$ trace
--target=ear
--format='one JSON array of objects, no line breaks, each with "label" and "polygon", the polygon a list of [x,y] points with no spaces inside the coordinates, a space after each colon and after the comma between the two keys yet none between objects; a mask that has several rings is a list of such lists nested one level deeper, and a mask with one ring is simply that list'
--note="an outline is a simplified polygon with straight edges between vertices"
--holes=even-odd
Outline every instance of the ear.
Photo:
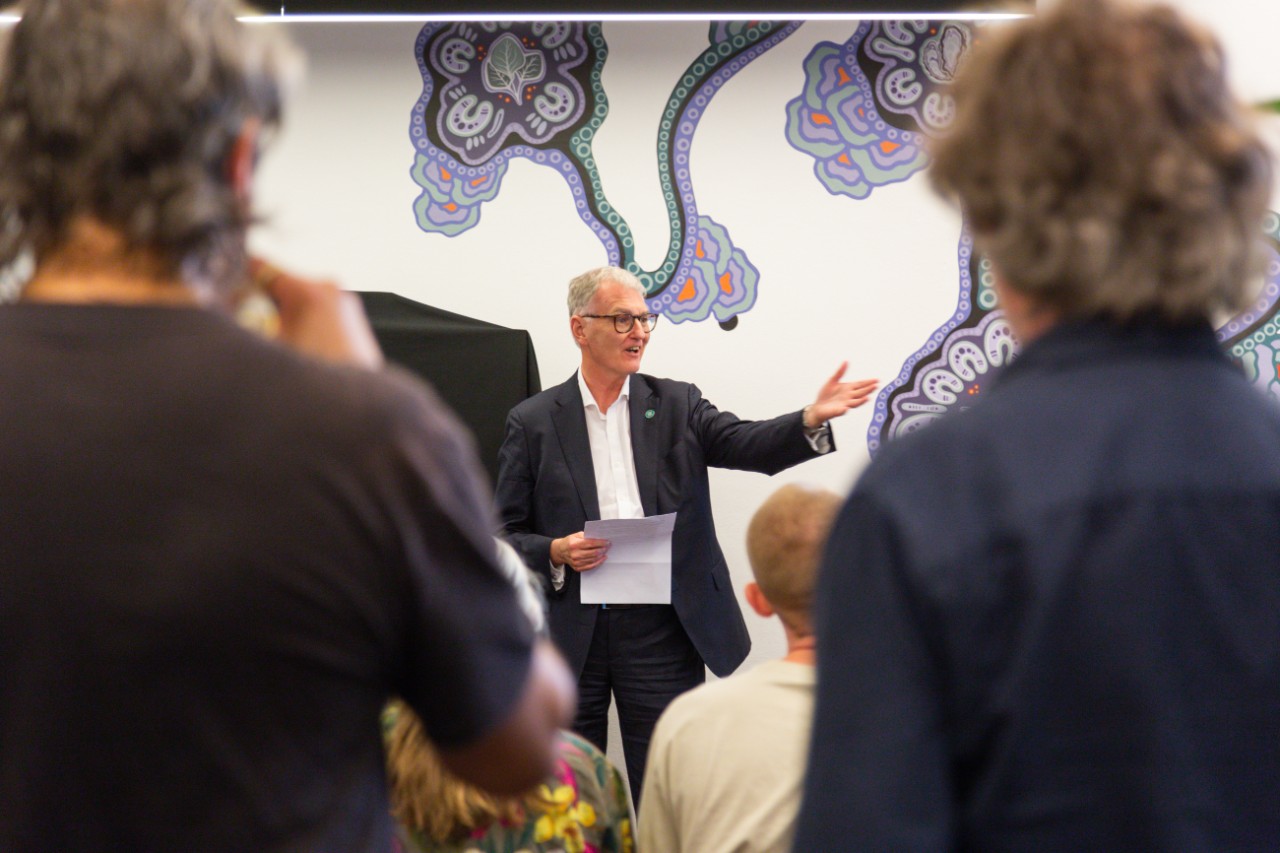
[{"label": "ear", "polygon": [[586,343],[585,324],[583,318],[573,314],[570,318],[570,328],[571,334],[576,344],[581,347]]},{"label": "ear", "polygon": [[775,613],[774,608],[756,582],[749,582],[746,586],[744,590],[745,597],[750,607],[760,616],[766,618],[772,617]]},{"label": "ear", "polygon": [[236,197],[247,209],[251,200],[253,179],[256,164],[261,124],[257,118],[245,119],[228,153],[225,168],[226,177]]}]

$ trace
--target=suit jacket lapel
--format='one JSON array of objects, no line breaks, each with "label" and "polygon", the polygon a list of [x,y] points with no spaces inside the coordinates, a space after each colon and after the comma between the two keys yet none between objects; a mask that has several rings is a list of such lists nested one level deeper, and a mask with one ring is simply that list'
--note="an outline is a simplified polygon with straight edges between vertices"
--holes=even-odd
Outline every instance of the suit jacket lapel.
[{"label": "suit jacket lapel", "polygon": [[558,437],[564,459],[577,494],[581,502],[583,515],[588,520],[599,520],[600,513],[590,446],[586,428],[582,397],[576,375],[559,387],[551,414],[552,421]]},{"label": "suit jacket lapel", "polygon": [[641,375],[633,373],[630,384],[629,415],[633,456],[641,502],[646,516],[658,515],[657,502],[657,481],[659,424],[662,414],[660,399]]}]

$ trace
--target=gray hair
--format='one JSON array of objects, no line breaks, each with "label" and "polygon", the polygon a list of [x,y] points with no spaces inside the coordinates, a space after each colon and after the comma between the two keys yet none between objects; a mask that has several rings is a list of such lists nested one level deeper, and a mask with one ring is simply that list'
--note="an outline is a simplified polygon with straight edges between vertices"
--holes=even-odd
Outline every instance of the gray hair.
[{"label": "gray hair", "polygon": [[253,217],[226,175],[226,163],[245,122],[256,119],[269,129],[279,123],[285,81],[300,69],[300,55],[265,28],[239,24],[229,0],[26,0],[0,67],[0,266],[7,266],[29,250],[37,262],[66,239],[73,221],[88,215],[121,234],[130,248],[151,251],[177,277],[223,284],[240,274],[244,261],[244,234]]},{"label": "gray hair", "polygon": [[575,316],[584,311],[601,285],[611,281],[636,291],[642,297],[646,296],[644,287],[635,275],[621,268],[606,266],[593,269],[578,275],[570,281],[568,290],[567,303],[570,316]]},{"label": "gray hair", "polygon": [[955,84],[956,118],[948,134],[933,146],[932,182],[943,194],[959,200],[977,241],[1010,286],[1067,317],[1098,316],[1121,320],[1148,313],[1174,322],[1211,318],[1218,309],[1241,309],[1253,295],[1254,274],[1262,268],[1262,219],[1270,190],[1271,160],[1248,111],[1228,89],[1225,58],[1217,41],[1170,8],[1097,0],[1067,0],[1038,16],[995,35],[964,64]]}]

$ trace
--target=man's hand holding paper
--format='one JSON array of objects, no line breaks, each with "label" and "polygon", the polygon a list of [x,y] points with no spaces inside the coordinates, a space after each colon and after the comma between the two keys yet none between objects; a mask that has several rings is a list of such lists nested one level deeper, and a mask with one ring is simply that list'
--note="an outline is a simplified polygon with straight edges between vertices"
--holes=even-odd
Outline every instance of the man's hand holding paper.
[{"label": "man's hand holding paper", "polygon": [[608,540],[608,558],[594,570],[581,576],[581,599],[582,603],[635,604],[671,604],[672,541],[676,512],[639,519],[614,519],[586,522],[583,534],[587,539]]}]

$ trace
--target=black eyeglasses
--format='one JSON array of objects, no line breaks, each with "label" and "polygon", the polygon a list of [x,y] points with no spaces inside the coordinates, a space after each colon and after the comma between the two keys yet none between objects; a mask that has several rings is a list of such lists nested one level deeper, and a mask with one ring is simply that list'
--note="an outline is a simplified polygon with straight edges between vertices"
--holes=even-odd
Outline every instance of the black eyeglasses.
[{"label": "black eyeglasses", "polygon": [[647,331],[653,331],[659,318],[658,314],[650,313],[635,315],[628,313],[618,313],[609,315],[585,314],[577,315],[585,318],[600,319],[612,319],[616,331],[623,334],[630,332],[635,322],[639,321]]}]

